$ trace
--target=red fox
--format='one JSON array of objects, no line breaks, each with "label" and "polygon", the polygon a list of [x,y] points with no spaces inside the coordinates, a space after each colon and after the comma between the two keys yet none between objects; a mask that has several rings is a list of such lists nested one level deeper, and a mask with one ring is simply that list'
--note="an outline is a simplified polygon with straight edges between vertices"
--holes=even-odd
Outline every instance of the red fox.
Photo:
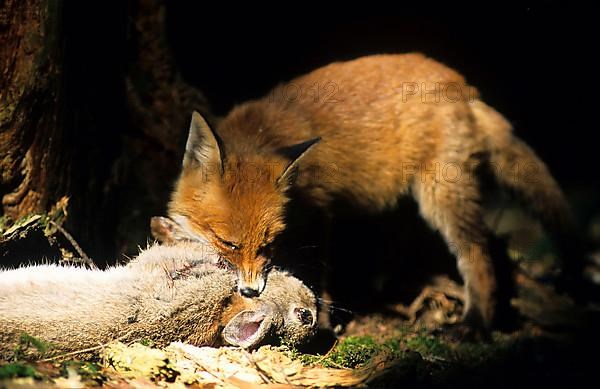
[{"label": "red fox", "polygon": [[500,185],[512,190],[527,203],[548,228],[557,230],[569,223],[570,213],[562,192],[544,164],[528,146],[512,134],[511,125],[503,116],[480,100],[476,91],[455,71],[423,55],[414,53],[399,55],[374,55],[328,65],[277,87],[265,97],[236,106],[213,130],[198,113],[193,114],[181,172],[169,205],[169,215],[191,235],[210,242],[238,273],[238,289],[243,296],[258,296],[264,289],[274,241],[286,228],[286,205],[298,197],[330,214],[334,201],[343,200],[367,211],[377,212],[395,206],[401,196],[412,196],[418,204],[420,213],[431,227],[439,231],[457,260],[467,296],[463,323],[489,328],[494,312],[496,283],[488,246],[489,231],[483,223],[478,171],[485,167],[493,173]]}]

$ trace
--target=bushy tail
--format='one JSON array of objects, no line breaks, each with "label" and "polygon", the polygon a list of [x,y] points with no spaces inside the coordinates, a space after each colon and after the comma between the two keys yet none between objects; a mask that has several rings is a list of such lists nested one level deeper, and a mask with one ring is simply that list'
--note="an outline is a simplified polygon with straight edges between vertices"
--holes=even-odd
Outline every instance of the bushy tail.
[{"label": "bushy tail", "polygon": [[578,300],[584,301],[591,296],[590,290],[595,290],[583,279],[583,269],[585,265],[585,245],[579,234],[570,208],[563,193],[545,165],[529,146],[512,134],[512,127],[504,117],[481,101],[477,100],[470,103],[478,126],[484,133],[488,142],[488,149],[491,167],[499,184],[513,192],[519,200],[539,218],[548,234],[556,244],[561,255],[562,271],[557,286],[560,290],[567,291]]},{"label": "bushy tail", "polygon": [[513,192],[519,200],[539,218],[545,229],[559,249],[562,265],[562,273],[556,286],[561,290],[569,292],[577,301],[586,301],[597,292],[597,288],[585,280],[583,272],[586,262],[585,245],[578,232],[573,214],[562,191],[544,164],[529,146],[512,134],[512,127],[504,117],[483,102],[476,100],[471,103],[471,108],[478,126],[484,133],[487,139],[490,162],[495,176],[499,184]]},{"label": "bushy tail", "polygon": [[533,150],[517,137],[512,134],[512,128],[505,118],[492,108],[477,99],[471,103],[472,111],[479,127],[486,135],[488,142],[488,149],[490,156],[490,165],[499,184],[513,192],[540,220],[549,234],[556,238],[573,233],[574,225],[573,218],[568,204],[561,190],[543,162],[538,157]]}]

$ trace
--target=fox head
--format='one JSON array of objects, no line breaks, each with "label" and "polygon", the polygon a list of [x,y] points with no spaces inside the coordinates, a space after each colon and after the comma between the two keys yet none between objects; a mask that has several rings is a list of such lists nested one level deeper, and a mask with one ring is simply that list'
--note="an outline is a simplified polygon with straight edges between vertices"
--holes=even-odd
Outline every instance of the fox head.
[{"label": "fox head", "polygon": [[231,150],[221,144],[220,140],[200,114],[194,111],[184,155],[181,175],[177,183],[169,205],[169,214],[190,236],[209,242],[226,263],[238,272],[238,290],[243,296],[252,297],[260,295],[266,286],[266,276],[273,253],[273,241],[285,228],[285,207],[289,199],[286,193],[290,187],[299,160],[320,139],[315,139],[286,148],[283,152],[248,152]]}]

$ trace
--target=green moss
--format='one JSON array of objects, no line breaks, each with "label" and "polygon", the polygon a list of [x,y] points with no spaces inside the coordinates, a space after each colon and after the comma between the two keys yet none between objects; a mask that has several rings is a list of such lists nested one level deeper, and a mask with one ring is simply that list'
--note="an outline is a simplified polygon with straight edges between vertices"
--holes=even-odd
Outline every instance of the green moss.
[{"label": "green moss", "polygon": [[376,354],[381,351],[382,345],[377,343],[374,339],[368,336],[362,336],[358,337],[348,337],[335,346],[335,348],[319,363],[325,367],[337,367],[352,368],[357,367],[366,363]]},{"label": "green moss", "polygon": [[[1,217],[0,215],[0,235],[4,234],[4,230],[5,231],[9,228],[10,220],[6,215],[2,215]],[[0,239],[1,241],[1,237]]]},{"label": "green moss", "polygon": [[155,346],[155,342],[153,340],[146,338],[144,338],[140,340],[139,343],[145,346],[153,348]]},{"label": "green moss", "polygon": [[421,332],[407,339],[405,343],[408,349],[417,352],[426,358],[431,358],[450,359],[454,358],[454,353],[450,347],[440,339],[432,335]]},{"label": "green moss", "polygon": [[51,344],[42,340],[36,338],[26,333],[22,333],[19,339],[19,344],[15,347],[13,360],[17,361],[18,360],[25,359],[28,350],[32,349],[36,351],[42,356],[46,354],[51,347]]},{"label": "green moss", "polygon": [[7,240],[16,239],[20,239],[25,238],[30,231],[36,228],[44,227],[45,226],[42,222],[45,216],[37,214],[31,214],[20,218],[12,223],[9,219],[4,219],[2,226],[2,232],[3,238]]},{"label": "green moss", "polygon": [[80,376],[83,381],[93,381],[100,384],[106,381],[107,377],[102,373],[102,369],[100,365],[96,363],[91,362],[69,361],[63,361],[60,366],[60,373],[62,377],[69,377],[69,369],[73,370]]},{"label": "green moss", "polygon": [[515,348],[515,339],[514,335],[495,333],[492,342],[488,343],[451,342],[442,337],[434,335],[423,330],[417,331],[406,329],[399,329],[392,338],[379,343],[373,336],[351,336],[342,340],[331,350],[324,355],[320,354],[305,354],[286,344],[284,350],[289,357],[310,366],[319,366],[333,368],[354,368],[363,366],[380,353],[391,354],[392,358],[396,361],[395,365],[408,369],[416,369],[417,374],[429,375],[433,374],[442,378],[449,374],[477,369],[487,369],[509,359]]},{"label": "green moss", "polygon": [[325,355],[316,354],[316,355],[300,353],[297,349],[287,346],[287,353],[290,358],[298,360],[307,365],[319,365],[324,367],[337,368],[354,368],[359,367],[367,363],[376,355],[381,352],[390,352],[398,356],[402,353],[399,340],[394,339],[383,343],[379,343],[369,336],[352,336],[342,340],[330,351]]},{"label": "green moss", "polygon": [[64,196],[57,201],[47,213],[34,213],[28,214],[14,221],[5,216],[0,218],[0,228],[1,240],[15,240],[27,238],[29,234],[35,231],[42,231],[50,244],[54,244],[55,236],[58,231],[57,225],[62,225],[66,221],[69,198]]},{"label": "green moss", "polygon": [[38,379],[42,376],[38,373],[36,369],[29,365],[17,362],[13,362],[0,366],[0,380],[7,379],[22,377],[30,377]]}]

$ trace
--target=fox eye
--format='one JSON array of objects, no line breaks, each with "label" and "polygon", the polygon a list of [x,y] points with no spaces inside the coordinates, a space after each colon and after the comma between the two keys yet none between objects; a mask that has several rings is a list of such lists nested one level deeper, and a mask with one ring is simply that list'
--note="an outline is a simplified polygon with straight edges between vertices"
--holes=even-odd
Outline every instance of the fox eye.
[{"label": "fox eye", "polygon": [[217,237],[221,245],[232,251],[235,251],[239,249],[240,247],[240,245]]},{"label": "fox eye", "polygon": [[225,241],[222,243],[231,250],[234,251],[239,249],[239,246],[231,242]]}]

